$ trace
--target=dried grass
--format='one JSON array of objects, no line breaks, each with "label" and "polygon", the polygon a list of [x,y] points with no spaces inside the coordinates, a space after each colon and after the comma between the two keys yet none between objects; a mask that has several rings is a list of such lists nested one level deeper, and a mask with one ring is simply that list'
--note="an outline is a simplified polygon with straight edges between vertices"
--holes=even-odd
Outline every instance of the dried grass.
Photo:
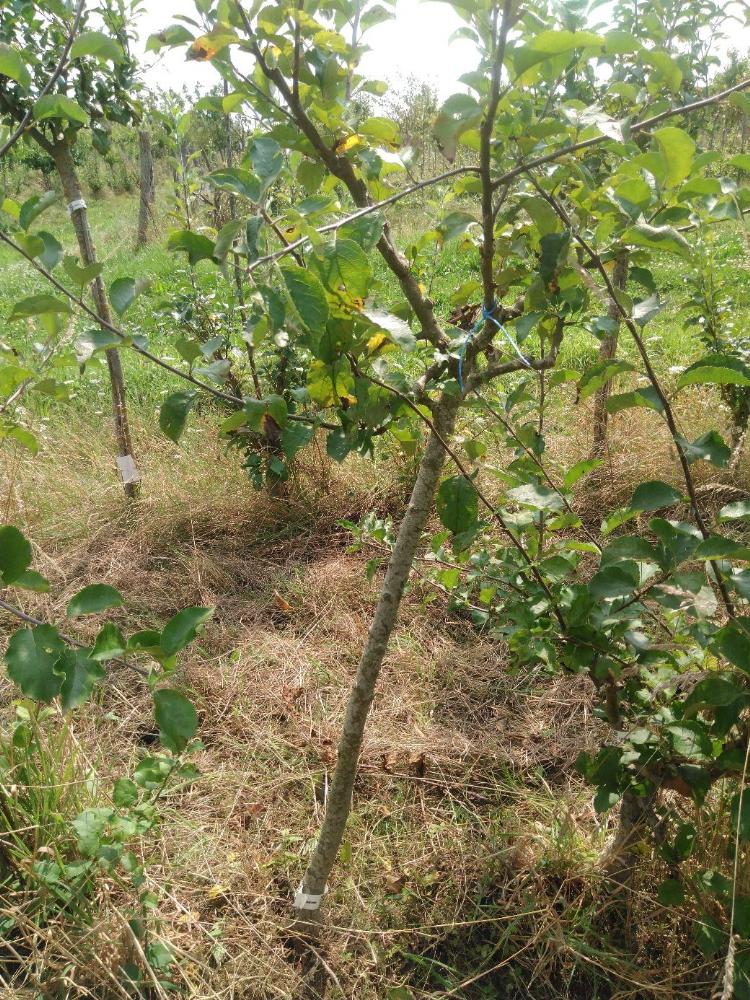
[{"label": "dried grass", "polygon": [[[300,971],[284,944],[287,907],[319,825],[345,699],[376,599],[377,583],[366,583],[363,558],[348,555],[338,519],[400,509],[404,484],[395,465],[340,476],[314,450],[299,471],[293,502],[272,504],[255,491],[200,425],[190,447],[180,452],[154,440],[144,450],[145,498],[128,514],[112,479],[104,434],[50,436],[49,447],[62,449],[57,460],[6,468],[6,511],[29,528],[37,546],[36,564],[52,581],[52,597],[30,596],[26,608],[61,621],[67,599],[92,578],[115,585],[129,597],[120,622],[129,629],[148,627],[189,604],[217,605],[217,617],[187,658],[180,677],[199,707],[203,744],[198,782],[167,794],[159,839],[145,843],[149,885],[157,895],[160,933],[179,951],[178,981],[185,996],[211,1000],[292,997],[299,987]],[[596,748],[607,733],[592,714],[592,693],[584,677],[514,676],[500,647],[450,615],[441,600],[426,604],[415,581],[390,650],[363,750],[348,843],[330,888],[325,950],[332,975],[329,995],[375,1000],[405,982],[414,997],[708,997],[717,970],[703,967],[675,917],[668,921],[652,895],[659,869],[645,864],[634,899],[638,947],[629,956],[608,943],[597,857],[607,835],[572,764],[580,750]],[[74,985],[69,996],[120,997],[112,972],[118,957],[134,948],[118,915],[126,905],[101,881],[98,925],[81,934],[58,926],[36,943],[39,961],[32,968],[60,969]],[[84,757],[107,779],[127,772],[141,753],[140,739],[152,726],[148,696],[132,678],[118,672],[103,693],[100,713],[78,713],[74,726]],[[652,478],[671,478],[672,457],[652,414],[634,410],[615,421],[605,494],[599,494],[596,511],[623,503],[645,469]],[[583,414],[570,436],[554,438],[554,460],[571,464],[587,451],[575,429],[587,425]],[[0,989],[1,998],[32,996],[40,989],[17,980]]]}]

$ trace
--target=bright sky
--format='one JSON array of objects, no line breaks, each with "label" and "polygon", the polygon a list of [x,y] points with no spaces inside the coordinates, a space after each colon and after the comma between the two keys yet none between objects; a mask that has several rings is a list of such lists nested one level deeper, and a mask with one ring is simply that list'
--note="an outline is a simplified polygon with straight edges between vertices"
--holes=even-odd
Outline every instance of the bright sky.
[{"label": "bright sky", "polygon": [[[362,69],[369,77],[395,82],[401,77],[413,76],[433,84],[443,98],[455,92],[458,76],[476,67],[476,59],[472,44],[464,39],[449,44],[450,35],[463,23],[448,4],[415,0],[398,0],[395,19],[377,26],[369,32],[367,38],[372,50],[363,60]],[[208,66],[185,61],[182,53],[176,51],[163,57],[145,77],[150,84],[179,89],[183,84],[209,86],[218,81],[218,75]],[[150,34],[161,30],[171,23],[175,14],[195,16],[193,0],[145,0],[146,12],[140,20],[141,41],[143,45]],[[155,61],[151,53],[144,62],[148,66]]]}]

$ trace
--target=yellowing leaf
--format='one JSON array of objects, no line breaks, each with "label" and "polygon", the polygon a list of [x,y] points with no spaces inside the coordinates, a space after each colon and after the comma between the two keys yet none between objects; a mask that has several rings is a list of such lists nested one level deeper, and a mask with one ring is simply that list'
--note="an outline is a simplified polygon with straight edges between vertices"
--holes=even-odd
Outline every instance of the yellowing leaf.
[{"label": "yellowing leaf", "polygon": [[336,152],[340,155],[349,151],[361,145],[364,145],[364,141],[361,136],[353,133],[336,146]]},{"label": "yellowing leaf", "polygon": [[389,338],[383,333],[377,333],[370,338],[367,343],[367,349],[369,354],[372,355],[379,351],[383,346],[389,342]]}]

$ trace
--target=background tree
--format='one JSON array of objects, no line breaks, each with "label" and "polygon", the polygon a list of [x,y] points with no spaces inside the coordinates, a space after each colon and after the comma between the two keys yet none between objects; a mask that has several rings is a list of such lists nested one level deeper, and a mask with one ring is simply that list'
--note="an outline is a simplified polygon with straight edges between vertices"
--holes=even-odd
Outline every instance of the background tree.
[{"label": "background tree", "polygon": [[[95,144],[103,151],[108,147],[108,124],[112,121],[128,122],[133,118],[131,94],[135,91],[135,63],[128,54],[127,18],[141,7],[139,0],[128,4],[115,0],[99,10],[106,32],[88,30],[90,15],[81,1],[73,13],[14,5],[0,12],[0,38],[5,46],[2,70],[9,83],[0,95],[0,107],[11,127],[23,128],[24,134],[54,161],[77,237],[83,268],[71,262],[71,269],[81,288],[90,283],[99,317],[106,324],[112,322],[112,313],[102,279],[73,152],[79,131],[90,124]],[[115,347],[107,351],[119,469],[127,497],[136,496],[140,477],[134,462],[122,365]],[[49,203],[38,203],[40,212]]]}]

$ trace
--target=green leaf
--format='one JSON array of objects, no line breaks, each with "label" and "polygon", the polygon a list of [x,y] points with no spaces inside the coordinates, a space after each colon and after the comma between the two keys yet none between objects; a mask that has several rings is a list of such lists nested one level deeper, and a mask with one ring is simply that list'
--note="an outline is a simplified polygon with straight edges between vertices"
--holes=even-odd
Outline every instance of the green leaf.
[{"label": "green leaf", "polygon": [[126,651],[127,646],[124,638],[119,628],[109,621],[102,628],[97,636],[94,646],[90,654],[92,660],[99,661],[106,661],[123,655]]},{"label": "green leaf", "polygon": [[711,429],[691,443],[685,440],[682,436],[677,436],[689,463],[699,460],[707,461],[720,468],[726,468],[731,457],[731,450],[717,431]]},{"label": "green leaf", "polygon": [[563,481],[564,488],[569,489],[591,472],[603,465],[603,460],[599,459],[590,459],[580,461],[571,467],[566,474]]},{"label": "green leaf", "polygon": [[268,136],[258,136],[250,143],[249,155],[254,171],[260,181],[260,197],[265,193],[284,167],[284,158],[282,150],[277,141]]},{"label": "green leaf", "polygon": [[705,356],[682,372],[677,381],[677,388],[680,389],[688,385],[697,384],[712,384],[719,385],[728,384],[746,386],[750,385],[750,369],[737,358],[716,354],[711,354]]},{"label": "green leaf", "polygon": [[62,245],[59,242],[52,234],[45,231],[39,231],[34,235],[44,243],[44,250],[39,254],[40,261],[47,270],[52,271],[63,258],[64,253]]},{"label": "green leaf", "polygon": [[440,487],[437,499],[437,511],[443,525],[455,534],[461,534],[471,529],[477,523],[478,507],[478,495],[474,485],[463,476],[455,476],[444,481]]},{"label": "green leaf", "polygon": [[122,343],[122,338],[106,330],[88,330],[76,340],[76,355],[79,365],[84,365],[96,352],[116,347]]},{"label": "green leaf", "polygon": [[635,371],[634,366],[628,362],[618,359],[598,363],[587,369],[582,375],[579,382],[579,400],[584,400],[594,394],[614,377],[622,373]]},{"label": "green leaf", "polygon": [[725,949],[727,944],[727,935],[712,916],[702,912],[693,923],[693,936],[701,952],[707,957],[711,957],[721,950]]},{"label": "green leaf", "polygon": [[260,202],[262,195],[261,181],[248,171],[240,168],[225,168],[213,172],[207,175],[207,181],[217,188],[243,197],[254,203]]},{"label": "green leaf", "polygon": [[745,787],[742,794],[738,793],[733,797],[731,807],[731,816],[733,828],[737,833],[741,842],[747,842],[750,838],[750,789]]},{"label": "green leaf", "polygon": [[48,593],[50,589],[49,581],[39,573],[33,570],[28,570],[20,575],[14,582],[14,586],[38,593]]},{"label": "green leaf", "polygon": [[698,683],[693,689],[683,705],[686,713],[693,709],[705,706],[713,708],[718,707],[724,707],[734,703],[745,695],[745,691],[725,677],[714,675],[706,678]]},{"label": "green leaf", "polygon": [[110,61],[114,63],[124,62],[125,54],[121,45],[114,39],[98,31],[86,31],[79,35],[71,47],[70,58],[73,60],[87,56],[93,56],[102,61]]},{"label": "green leaf", "polygon": [[611,395],[607,401],[607,411],[611,414],[615,414],[625,409],[641,407],[653,409],[658,412],[663,412],[664,408],[662,401],[654,387],[650,385],[641,387],[629,392]]},{"label": "green leaf", "polygon": [[172,656],[182,649],[195,639],[199,628],[213,616],[214,608],[196,607],[183,610],[173,617],[167,624],[161,634],[160,647],[167,656]]},{"label": "green leaf", "polygon": [[654,293],[653,295],[635,304],[632,311],[632,319],[642,328],[644,327],[663,310],[663,304],[659,298],[658,294]]},{"label": "green leaf", "polygon": [[88,114],[73,100],[61,94],[49,94],[42,97],[34,104],[33,111],[34,120],[41,121],[52,119],[63,119],[85,125],[89,122]]},{"label": "green leaf", "polygon": [[569,232],[547,234],[540,239],[540,248],[541,252],[539,266],[540,275],[545,284],[551,284],[558,270],[562,266],[566,259],[571,237]]},{"label": "green leaf", "polygon": [[66,273],[74,283],[81,289],[95,280],[103,272],[104,266],[102,263],[96,262],[85,267],[81,268],[78,261],[75,257],[69,256],[64,257],[63,265]]},{"label": "green leaf", "polygon": [[21,208],[19,216],[19,224],[24,230],[28,230],[34,220],[38,217],[48,208],[58,200],[59,196],[57,192],[53,190],[40,195],[34,195],[24,202]]},{"label": "green leaf", "polygon": [[339,297],[345,291],[350,298],[364,300],[367,296],[372,276],[372,272],[367,255],[354,240],[339,238],[335,244],[326,244],[323,248],[323,257],[316,257],[311,260],[326,287]]},{"label": "green leaf", "polygon": [[477,220],[474,216],[462,211],[453,211],[444,216],[436,228],[441,235],[443,242],[446,243],[463,235],[470,226],[477,224]]},{"label": "green leaf", "polygon": [[22,57],[16,49],[4,42],[0,42],[0,75],[13,79],[25,89],[29,88],[31,84],[31,76]]},{"label": "green leaf", "polygon": [[603,52],[607,38],[589,31],[576,31],[557,29],[550,29],[536,34],[527,45],[516,49],[513,54],[514,67],[519,77],[527,73],[529,69],[538,64],[561,56],[565,56],[572,52],[593,47]]},{"label": "green leaf", "polygon": [[685,898],[685,893],[683,885],[677,879],[667,879],[657,887],[657,896],[662,905],[669,906],[676,906],[681,904]]},{"label": "green leaf", "polygon": [[735,540],[713,534],[701,542],[695,550],[695,557],[703,559],[729,559],[733,558],[746,560],[750,558],[750,549]]},{"label": "green leaf", "polygon": [[73,618],[91,614],[96,614],[111,608],[124,605],[124,600],[121,594],[114,587],[103,584],[93,584],[84,588],[73,597],[67,605],[67,616]]},{"label": "green leaf", "polygon": [[531,507],[537,510],[546,510],[557,511],[563,508],[563,501],[558,492],[534,483],[528,483],[521,486],[513,488],[508,491],[509,498],[521,505]]},{"label": "green leaf", "polygon": [[137,280],[127,277],[118,279],[111,284],[109,291],[109,297],[112,305],[118,316],[122,317],[139,295],[149,287],[150,283],[146,278]]},{"label": "green leaf", "polygon": [[138,800],[140,794],[138,787],[132,780],[125,778],[120,778],[116,780],[113,791],[113,804],[119,808],[127,808],[135,804]]},{"label": "green leaf", "polygon": [[183,24],[172,24],[163,31],[149,36],[146,46],[146,52],[157,52],[164,46],[174,47],[182,45],[186,42],[194,40],[194,36]]},{"label": "green leaf", "polygon": [[714,635],[712,645],[725,659],[746,673],[750,675],[750,619],[739,617],[733,622],[723,627]]},{"label": "green leaf", "polygon": [[375,308],[366,308],[361,311],[379,330],[387,334],[390,339],[402,349],[411,353],[416,347],[416,338],[407,322],[394,314]]},{"label": "green leaf", "polygon": [[678,755],[694,759],[708,759],[711,755],[711,742],[706,729],[701,723],[682,723],[665,727],[672,749]]},{"label": "green leaf", "polygon": [[322,332],[329,317],[329,308],[324,289],[319,279],[308,270],[295,266],[282,267],[282,274],[291,298],[305,326],[313,332]]},{"label": "green leaf", "polygon": [[188,698],[173,689],[158,689],[154,694],[155,719],[160,730],[160,738],[163,745],[175,753],[182,753],[197,731],[198,721],[196,710]]},{"label": "green leaf", "polygon": [[159,422],[160,428],[165,435],[177,445],[184,430],[187,417],[195,402],[198,393],[194,390],[187,390],[174,393],[167,397],[161,407]]},{"label": "green leaf", "polygon": [[18,529],[11,525],[0,526],[0,586],[8,586],[19,580],[30,566],[32,559],[32,549],[30,543]]},{"label": "green leaf", "polygon": [[737,501],[726,505],[719,511],[718,518],[720,522],[724,521],[742,519],[750,519],[750,501]]},{"label": "green leaf", "polygon": [[676,127],[668,126],[654,131],[653,136],[667,165],[667,178],[668,186],[673,187],[681,183],[690,173],[696,149],[695,142],[688,133]]},{"label": "green leaf", "polygon": [[28,318],[39,315],[58,314],[70,315],[72,311],[68,302],[47,294],[40,294],[25,299],[15,304],[8,321],[13,321]]},{"label": "green leaf", "polygon": [[599,570],[592,578],[589,584],[589,590],[592,596],[598,600],[609,600],[622,599],[630,596],[638,585],[638,574],[637,567],[633,562],[629,565],[633,567],[629,572],[628,563],[623,564],[607,566]]},{"label": "green leaf", "polygon": [[683,500],[682,494],[676,489],[661,481],[650,481],[641,484],[637,487],[629,506],[631,510],[644,511],[650,511],[673,506]]},{"label": "green leaf", "polygon": [[171,233],[167,242],[168,249],[187,253],[190,264],[194,266],[202,260],[212,260],[215,249],[214,243],[206,236],[194,233],[188,229]]},{"label": "green leaf", "polygon": [[659,250],[689,259],[692,255],[692,249],[688,241],[674,228],[667,226],[653,226],[645,223],[641,223],[626,230],[622,236],[622,241],[644,247]]},{"label": "green leaf", "polygon": [[105,676],[105,671],[100,664],[90,658],[88,651],[83,649],[68,649],[58,662],[56,666],[56,672],[64,674],[60,692],[61,704],[64,711],[69,711],[83,704],[89,697],[96,682]]},{"label": "green leaf", "polygon": [[467,94],[454,94],[445,101],[433,125],[433,133],[445,158],[450,162],[454,161],[458,143],[462,135],[479,124],[482,116],[482,108],[474,98]]},{"label": "green leaf", "polygon": [[239,220],[231,220],[220,229],[214,248],[213,258],[218,263],[223,263],[227,255],[234,244],[241,231],[245,228],[245,224]]},{"label": "green leaf", "polygon": [[63,679],[55,671],[55,666],[66,649],[56,629],[50,626],[42,625],[34,628],[17,631],[9,641],[5,657],[9,677],[18,685],[27,697],[47,703],[51,702],[59,693]]}]

